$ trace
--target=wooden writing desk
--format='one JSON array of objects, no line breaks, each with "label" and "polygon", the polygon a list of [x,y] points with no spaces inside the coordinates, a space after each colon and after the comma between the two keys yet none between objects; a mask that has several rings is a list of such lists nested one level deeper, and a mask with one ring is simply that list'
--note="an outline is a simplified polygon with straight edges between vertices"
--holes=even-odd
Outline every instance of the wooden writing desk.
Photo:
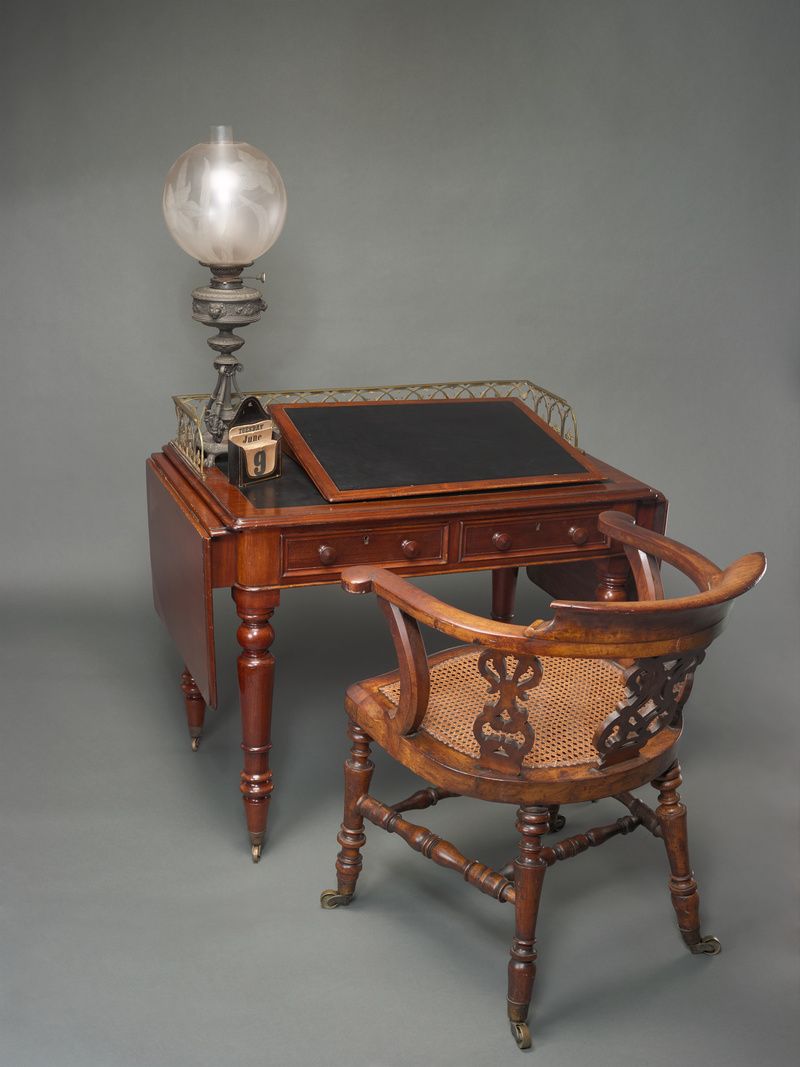
[{"label": "wooden writing desk", "polygon": [[337,582],[343,567],[361,563],[381,564],[408,576],[492,569],[492,616],[510,620],[519,565],[529,567],[528,574],[552,595],[615,600],[627,598],[628,567],[623,553],[612,547],[597,530],[597,515],[608,508],[630,513],[640,525],[663,532],[667,500],[657,491],[593,458],[604,480],[593,484],[558,485],[328,504],[293,459],[285,457],[282,477],[242,492],[229,484],[223,470],[211,469],[202,477],[171,442],[147,461],[147,481],[154,603],[186,665],[182,680],[193,747],[198,747],[206,703],[216,707],[217,693],[212,589],[230,586],[240,619],[238,671],[241,704],[243,764],[241,786],[253,860],[259,860],[266,828],[268,802],[273,786],[269,760],[274,665],[272,617],[283,589]]}]

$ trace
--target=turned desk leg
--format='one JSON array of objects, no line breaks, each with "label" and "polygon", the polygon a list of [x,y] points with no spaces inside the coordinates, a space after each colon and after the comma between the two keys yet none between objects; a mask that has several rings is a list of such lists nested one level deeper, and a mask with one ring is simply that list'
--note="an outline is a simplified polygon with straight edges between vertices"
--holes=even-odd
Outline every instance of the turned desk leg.
[{"label": "turned desk leg", "polygon": [[192,750],[198,751],[203,730],[206,705],[193,677],[186,667],[181,674],[181,686],[184,696],[186,715]]},{"label": "turned desk leg", "polygon": [[597,601],[614,602],[620,602],[628,599],[627,586],[630,573],[630,569],[626,558],[623,556],[604,559],[599,562],[597,569],[598,583],[596,589],[595,594]]},{"label": "turned desk leg", "polygon": [[498,621],[509,622],[513,620],[518,571],[518,567],[507,567],[499,569],[492,570],[492,605],[491,618]]},{"label": "turned desk leg", "polygon": [[269,761],[274,669],[274,658],[269,650],[274,638],[274,631],[269,621],[279,601],[279,591],[271,589],[246,587],[235,584],[232,591],[238,614],[242,621],[236,634],[242,651],[238,659],[238,678],[240,694],[244,764],[241,774],[241,787],[253,862],[260,860],[267,822],[268,804],[273,787]]}]

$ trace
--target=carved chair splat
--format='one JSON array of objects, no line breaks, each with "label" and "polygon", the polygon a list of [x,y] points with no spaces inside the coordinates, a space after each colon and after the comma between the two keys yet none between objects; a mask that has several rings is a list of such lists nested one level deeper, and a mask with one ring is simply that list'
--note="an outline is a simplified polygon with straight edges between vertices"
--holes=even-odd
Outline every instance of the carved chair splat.
[{"label": "carved chair splat", "polygon": [[[492,620],[460,611],[385,570],[362,566],[344,571],[341,583],[349,593],[374,593],[388,622],[398,661],[397,671],[351,685],[345,699],[353,748],[345,767],[345,802],[336,865],[338,889],[322,893],[322,907],[331,908],[351,903],[361,869],[365,819],[404,840],[414,849],[497,900],[514,905],[515,921],[508,971],[507,1015],[518,1047],[531,1047],[527,1020],[536,968],[535,928],[545,871],[550,867],[643,826],[664,843],[670,870],[669,889],[682,938],[693,954],[719,952],[718,940],[701,935],[697,884],[689,862],[685,807],[677,792],[682,780],[676,752],[694,673],[723,627],[733,601],[757,583],[767,565],[762,553],[746,555],[724,570],[684,545],[636,525],[628,514],[605,511],[598,520],[601,531],[627,554],[639,599],[635,601],[553,601],[551,619],[522,626],[509,622],[510,610],[495,603]],[[461,794],[514,805],[520,842],[517,859],[498,871],[465,856],[453,844],[401,815]],[[372,741],[432,785],[393,805],[385,805],[370,795]],[[558,805],[608,797],[616,798],[629,812],[612,823],[546,845],[543,836],[563,825]],[[660,568],[665,561],[691,578],[699,592],[665,600]],[[456,638],[460,646],[428,657],[425,653],[420,623]],[[655,811],[631,792],[650,782],[659,792]]]}]

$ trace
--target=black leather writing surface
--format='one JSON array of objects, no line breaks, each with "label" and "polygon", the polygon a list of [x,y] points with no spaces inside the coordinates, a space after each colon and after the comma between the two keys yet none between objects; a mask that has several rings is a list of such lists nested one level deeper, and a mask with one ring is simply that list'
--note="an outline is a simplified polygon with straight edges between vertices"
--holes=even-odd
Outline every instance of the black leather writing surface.
[{"label": "black leather writing surface", "polygon": [[431,485],[517,478],[586,476],[591,472],[511,400],[489,400],[465,403],[451,402],[406,402],[394,404],[359,405],[331,404],[286,409],[287,414],[333,482],[341,491]]}]

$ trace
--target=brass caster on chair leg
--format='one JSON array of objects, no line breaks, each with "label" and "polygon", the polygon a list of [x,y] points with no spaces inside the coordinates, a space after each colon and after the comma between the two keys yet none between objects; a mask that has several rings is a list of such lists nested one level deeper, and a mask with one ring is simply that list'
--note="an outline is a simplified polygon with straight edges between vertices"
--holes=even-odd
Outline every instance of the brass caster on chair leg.
[{"label": "brass caster on chair leg", "polygon": [[332,909],[341,906],[349,905],[353,897],[353,893],[340,893],[336,890],[327,890],[322,892],[320,899],[320,906],[324,909]]},{"label": "brass caster on chair leg", "polygon": [[706,936],[697,943],[688,947],[693,954],[708,954],[715,955],[721,953],[721,943],[715,936]]},{"label": "brass caster on chair leg", "polygon": [[518,1047],[523,1050],[531,1048],[531,1038],[530,1029],[527,1023],[510,1020],[510,1029]]},{"label": "brass caster on chair leg", "polygon": [[192,751],[197,752],[200,746],[201,738],[202,737],[199,736],[191,738],[191,745]]},{"label": "brass caster on chair leg", "polygon": [[260,862],[262,851],[262,842],[257,844],[251,844],[251,853],[252,861],[255,865]]}]

